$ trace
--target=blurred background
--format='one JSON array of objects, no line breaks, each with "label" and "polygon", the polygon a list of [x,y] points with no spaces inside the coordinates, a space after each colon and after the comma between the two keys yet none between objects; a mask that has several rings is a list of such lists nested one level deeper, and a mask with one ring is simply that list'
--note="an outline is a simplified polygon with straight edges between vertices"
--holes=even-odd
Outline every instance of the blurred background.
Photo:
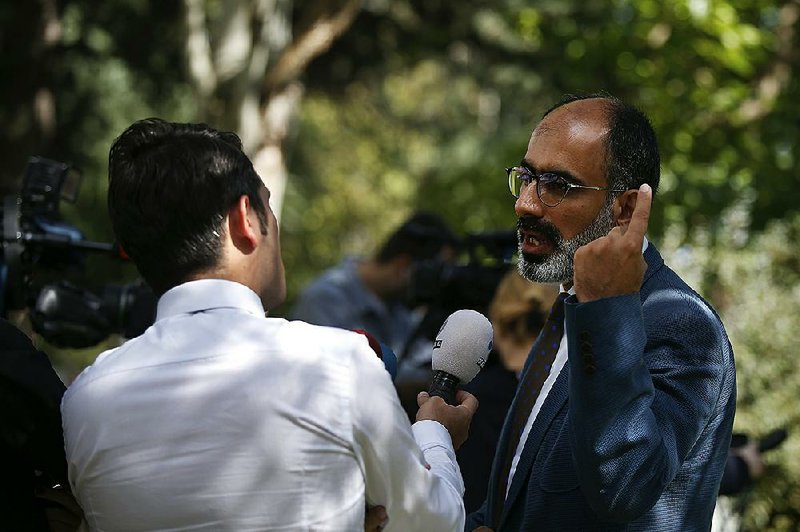
[{"label": "blurred background", "polygon": [[[565,93],[607,91],[642,108],[652,119],[662,149],[662,184],[654,206],[648,234],[675,269],[719,310],[734,345],[738,370],[738,406],[735,429],[755,439],[783,426],[790,437],[765,457],[767,472],[752,488],[727,501],[737,515],[732,530],[799,530],[800,522],[800,376],[795,349],[800,323],[800,180],[799,1],[637,0],[498,0],[492,1],[430,0],[5,0],[0,6],[0,193],[4,197],[5,235],[30,155],[39,155],[75,166],[83,178],[76,202],[61,205],[62,218],[94,242],[113,241],[105,207],[107,154],[111,141],[133,121],[153,115],[175,121],[204,121],[218,128],[236,131],[273,194],[273,208],[279,216],[289,291],[287,303],[271,315],[285,315],[302,286],[346,254],[367,254],[416,208],[440,212],[459,234],[511,229],[516,220],[503,168],[520,161],[537,118]],[[78,286],[135,282],[136,269],[108,253],[56,249],[49,276],[68,277]],[[40,342],[67,381],[117,338],[111,337],[85,349],[63,349]]]}]

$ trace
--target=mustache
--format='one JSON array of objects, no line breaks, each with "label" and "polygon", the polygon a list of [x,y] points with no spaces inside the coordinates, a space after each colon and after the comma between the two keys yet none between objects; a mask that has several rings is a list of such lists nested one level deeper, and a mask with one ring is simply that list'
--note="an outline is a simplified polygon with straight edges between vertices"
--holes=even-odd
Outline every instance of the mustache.
[{"label": "mustache", "polygon": [[517,230],[523,230],[540,233],[553,242],[560,242],[562,239],[560,233],[554,225],[548,222],[530,216],[518,217]]}]

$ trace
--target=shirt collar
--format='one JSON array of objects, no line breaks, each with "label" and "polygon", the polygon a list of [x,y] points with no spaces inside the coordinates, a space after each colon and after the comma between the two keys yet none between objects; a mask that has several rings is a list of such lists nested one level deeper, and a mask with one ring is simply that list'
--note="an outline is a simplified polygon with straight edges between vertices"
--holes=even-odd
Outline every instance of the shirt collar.
[{"label": "shirt collar", "polygon": [[199,312],[223,307],[240,309],[255,315],[263,316],[265,312],[263,305],[258,295],[249,288],[239,283],[220,279],[202,279],[184,283],[169,290],[158,299],[156,321],[180,314]]}]

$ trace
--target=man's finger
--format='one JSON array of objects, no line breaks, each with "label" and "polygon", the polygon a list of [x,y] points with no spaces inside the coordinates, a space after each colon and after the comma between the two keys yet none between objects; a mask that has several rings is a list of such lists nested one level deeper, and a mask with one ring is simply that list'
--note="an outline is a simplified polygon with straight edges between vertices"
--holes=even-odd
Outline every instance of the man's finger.
[{"label": "man's finger", "polygon": [[646,232],[648,226],[652,200],[652,188],[647,184],[642,184],[639,189],[635,205],[628,228],[625,232],[626,236],[630,234],[630,237],[642,239]]},{"label": "man's finger", "polygon": [[466,408],[473,414],[477,411],[478,407],[478,401],[476,397],[468,392],[459,389],[456,393],[456,399],[458,406],[462,406]]},{"label": "man's finger", "polygon": [[420,391],[422,392],[419,392],[416,399],[417,399],[417,403],[418,407],[420,407],[424,404],[430,399],[430,395],[426,392],[424,391]]}]

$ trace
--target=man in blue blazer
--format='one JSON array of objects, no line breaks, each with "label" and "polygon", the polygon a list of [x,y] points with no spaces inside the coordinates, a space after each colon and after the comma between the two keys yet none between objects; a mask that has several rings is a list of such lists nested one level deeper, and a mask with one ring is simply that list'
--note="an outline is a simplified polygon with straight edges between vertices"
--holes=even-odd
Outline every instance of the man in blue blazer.
[{"label": "man in blue blazer", "polygon": [[563,312],[552,320],[552,339],[543,332],[533,347],[498,443],[485,504],[467,519],[466,530],[537,531],[607,530],[676,531],[708,530],[730,441],[735,405],[735,371],[732,350],[720,320],[712,308],[665,265],[658,251],[645,237],[653,194],[659,182],[659,154],[654,131],[642,112],[606,94],[566,98],[547,112],[532,134],[525,157],[517,167],[507,169],[510,185],[516,196],[521,273],[532,282],[559,282],[567,294]]}]

